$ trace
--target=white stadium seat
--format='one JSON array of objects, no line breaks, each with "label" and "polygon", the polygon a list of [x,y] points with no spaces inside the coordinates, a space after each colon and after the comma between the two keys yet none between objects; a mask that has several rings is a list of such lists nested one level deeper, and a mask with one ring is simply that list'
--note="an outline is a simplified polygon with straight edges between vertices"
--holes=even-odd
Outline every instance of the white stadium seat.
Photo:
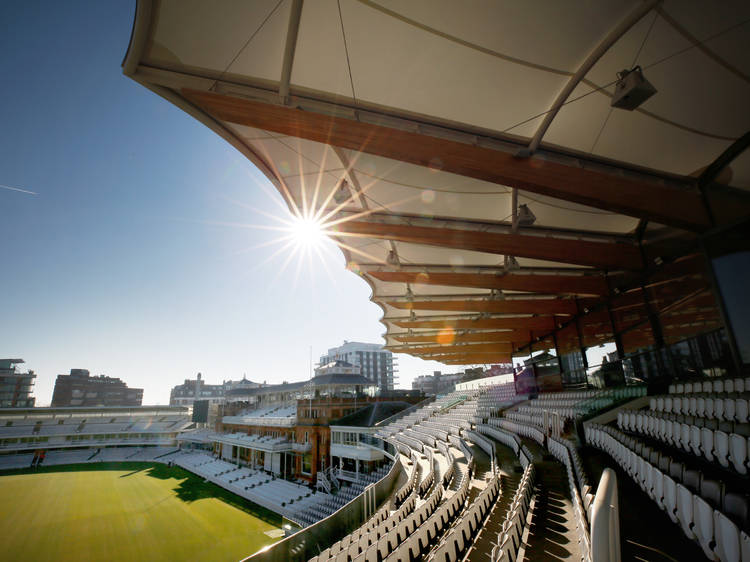
[{"label": "white stadium seat", "polygon": [[711,462],[714,458],[714,433],[712,430],[705,428],[701,428],[701,445],[702,451],[705,457]]},{"label": "white stadium seat", "polygon": [[677,515],[677,486],[674,480],[670,476],[664,475],[663,480],[663,493],[664,495],[663,506],[669,517],[675,523],[679,522]]},{"label": "white stadium seat", "polygon": [[680,484],[677,484],[677,512],[679,521],[686,536],[691,539],[695,539],[695,534],[693,530],[694,523],[693,514],[693,494],[686,488]]},{"label": "white stadium seat", "polygon": [[701,441],[701,428],[694,426],[690,426],[690,445],[693,452],[696,456],[702,456]]},{"label": "white stadium seat", "polygon": [[665,509],[665,506],[663,502],[664,496],[664,487],[663,480],[664,476],[663,473],[654,467],[652,467],[653,491],[652,496],[654,500],[661,509]]},{"label": "white stadium seat", "polygon": [[729,437],[729,458],[735,470],[741,474],[747,474],[747,464],[748,442],[748,438],[735,434],[731,434]]},{"label": "white stadium seat", "polygon": [[719,463],[725,467],[729,467],[729,437],[724,431],[716,431],[714,434],[714,444],[715,450],[714,452]]},{"label": "white stadium seat", "polygon": [[734,398],[727,398],[723,401],[724,405],[723,407],[724,409],[724,419],[728,421],[735,421],[735,410],[736,410],[735,406],[736,402]]},{"label": "white stadium seat", "polygon": [[738,423],[748,423],[750,415],[748,403],[747,399],[739,398],[735,400],[735,418]]},{"label": "white stadium seat", "polygon": [[699,496],[695,495],[693,497],[694,504],[693,511],[695,526],[695,532],[702,548],[709,560],[719,560],[712,545],[714,541],[714,524],[713,509],[709,503]]},{"label": "white stadium seat", "polygon": [[714,514],[714,530],[717,554],[722,562],[741,562],[741,552],[740,531],[732,521],[719,511],[715,509]]}]

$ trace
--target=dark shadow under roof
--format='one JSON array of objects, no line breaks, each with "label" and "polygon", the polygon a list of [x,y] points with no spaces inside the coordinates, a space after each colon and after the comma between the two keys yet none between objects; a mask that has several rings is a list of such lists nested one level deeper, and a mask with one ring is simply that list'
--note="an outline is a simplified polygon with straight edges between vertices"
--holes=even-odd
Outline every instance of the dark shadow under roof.
[{"label": "dark shadow under roof", "polygon": [[330,425],[348,426],[357,427],[371,427],[383,420],[411,406],[411,404],[401,401],[393,402],[378,402],[370,404],[360,409],[353,413],[331,422]]}]

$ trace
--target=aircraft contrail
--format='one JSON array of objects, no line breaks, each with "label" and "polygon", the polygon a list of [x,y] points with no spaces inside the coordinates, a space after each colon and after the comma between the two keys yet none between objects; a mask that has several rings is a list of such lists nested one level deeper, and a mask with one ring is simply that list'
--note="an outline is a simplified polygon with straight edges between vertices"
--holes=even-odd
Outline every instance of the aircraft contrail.
[{"label": "aircraft contrail", "polygon": [[0,184],[0,188],[6,189],[33,195],[38,195],[38,193],[32,191],[6,185]]}]

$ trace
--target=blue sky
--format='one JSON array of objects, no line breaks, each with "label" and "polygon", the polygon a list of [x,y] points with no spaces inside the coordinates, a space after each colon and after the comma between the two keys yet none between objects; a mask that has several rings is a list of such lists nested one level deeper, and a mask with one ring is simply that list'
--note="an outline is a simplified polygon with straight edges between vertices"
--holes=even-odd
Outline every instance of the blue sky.
[{"label": "blue sky", "polygon": [[[253,165],[212,132],[175,107],[122,75],[120,67],[129,39],[135,5],[130,2],[21,2],[0,4],[0,63],[5,79],[0,95],[0,184],[32,191],[37,195],[0,188],[0,255],[4,270],[0,280],[4,317],[0,330],[0,357],[22,357],[37,374],[37,405],[49,404],[55,376],[75,367],[122,378],[130,385],[145,388],[144,403],[166,403],[170,388],[201,371],[209,382],[243,377],[271,383],[308,377],[310,345],[314,358],[345,340],[382,342],[381,310],[369,301],[370,287],[345,269],[342,255],[331,246],[326,268],[318,260],[312,268],[294,258],[283,272],[284,253],[267,260],[280,245],[268,242],[280,235],[277,231],[228,225],[277,225],[263,213],[281,216],[280,197]],[[409,387],[412,378],[436,369],[456,370],[400,355],[400,386]]]}]

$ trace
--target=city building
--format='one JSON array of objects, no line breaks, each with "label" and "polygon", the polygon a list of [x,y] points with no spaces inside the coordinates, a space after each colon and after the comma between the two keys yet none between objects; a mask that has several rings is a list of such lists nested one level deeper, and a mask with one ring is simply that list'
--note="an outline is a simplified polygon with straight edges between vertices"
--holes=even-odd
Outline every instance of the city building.
[{"label": "city building", "polygon": [[360,374],[373,382],[381,393],[393,390],[394,386],[395,360],[392,353],[384,349],[383,345],[377,344],[345,341],[343,345],[338,347],[329,349],[326,355],[320,357],[320,365],[325,365],[339,360],[347,362],[360,368]]},{"label": "city building", "polygon": [[427,395],[437,395],[453,391],[456,384],[462,381],[465,375],[464,373],[448,374],[442,374],[441,371],[434,371],[432,375],[422,375],[416,378],[412,382],[412,389],[420,391]]},{"label": "city building", "polygon": [[186,379],[183,384],[173,387],[170,393],[170,406],[192,406],[193,402],[197,400],[207,400],[209,405],[222,403],[224,399],[226,388],[224,383],[215,385],[207,384],[202,378],[202,374],[198,373],[196,379]]},{"label": "city building", "polygon": [[71,369],[69,375],[58,375],[55,384],[51,405],[53,407],[82,407],[113,406],[128,407],[141,406],[143,397],[143,389],[135,388],[129,388],[125,382],[120,379],[101,375],[92,377],[87,369]]},{"label": "city building", "polygon": [[238,381],[224,381],[220,384],[207,384],[203,378],[201,373],[198,373],[196,379],[186,379],[183,384],[173,387],[170,393],[170,405],[175,406],[190,406],[197,400],[207,400],[210,407],[223,403],[227,393],[241,395],[247,390],[258,388],[263,385],[248,380],[244,377]]},{"label": "city building", "polygon": [[24,408],[33,407],[35,403],[35,399],[32,395],[32,389],[36,375],[33,371],[30,370],[24,373],[16,371],[16,365],[24,363],[24,359],[0,359],[0,408]]}]

